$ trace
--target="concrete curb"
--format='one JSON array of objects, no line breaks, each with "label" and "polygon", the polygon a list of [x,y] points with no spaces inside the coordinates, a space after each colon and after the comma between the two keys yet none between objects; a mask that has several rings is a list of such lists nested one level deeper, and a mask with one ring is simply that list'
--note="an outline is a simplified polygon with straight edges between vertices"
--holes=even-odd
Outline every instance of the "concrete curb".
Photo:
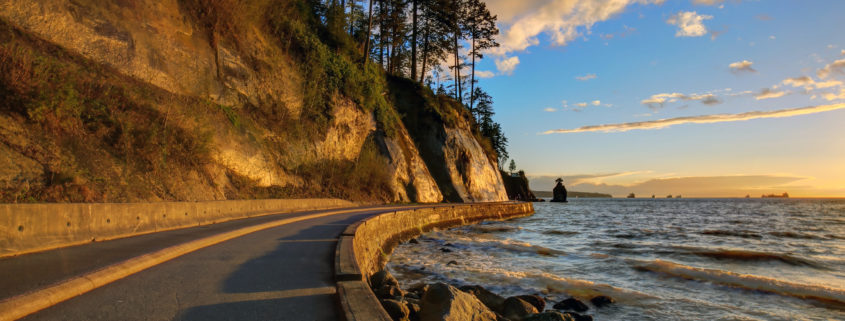
[{"label": "concrete curb", "polygon": [[370,208],[358,208],[332,211],[290,218],[286,218],[242,228],[173,246],[105,267],[99,270],[75,277],[47,287],[0,301],[0,321],[19,319],[36,312],[126,277],[154,266],[200,249],[258,231],[296,222],[328,216],[362,211],[383,209],[388,211],[393,207],[372,207]]},{"label": "concrete curb", "polygon": [[475,223],[485,220],[504,220],[531,215],[534,211],[532,203],[503,202],[501,203],[482,203],[447,206],[436,206],[391,212],[373,216],[348,226],[339,239],[335,254],[335,276],[341,310],[347,321],[392,321],[390,317],[382,307],[369,285],[369,277],[386,263],[387,257],[394,247],[401,242],[435,228],[444,228]]}]

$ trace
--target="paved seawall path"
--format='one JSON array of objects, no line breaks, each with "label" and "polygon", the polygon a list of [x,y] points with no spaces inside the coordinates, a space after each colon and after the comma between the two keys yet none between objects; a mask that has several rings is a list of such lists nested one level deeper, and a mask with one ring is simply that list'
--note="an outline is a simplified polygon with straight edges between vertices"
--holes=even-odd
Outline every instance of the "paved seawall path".
[{"label": "paved seawall path", "polygon": [[[458,217],[453,204],[430,204],[426,205],[393,205],[329,209],[267,215],[190,228],[172,230],[27,254],[0,259],[0,321],[22,318],[28,320],[342,320],[345,314],[339,305],[335,270],[336,250],[340,236],[350,224],[381,214],[394,212],[391,217],[419,217],[419,222],[433,222]],[[382,237],[390,237],[412,226],[413,220],[399,226],[385,225]],[[496,203],[485,203],[478,211],[492,210]],[[476,212],[465,206],[461,213]]]},{"label": "paved seawall path", "polygon": [[337,320],[340,314],[337,310],[333,272],[334,252],[338,236],[350,224],[370,216],[414,206],[386,206],[351,209],[313,211],[274,215],[239,220],[207,226],[170,231],[58,249],[2,259],[0,265],[0,299],[5,301],[27,293],[31,294],[58,282],[101,270],[111,265],[176,245],[278,220],[332,212],[340,213],[298,221],[254,232],[185,254],[29,315],[26,320]]}]

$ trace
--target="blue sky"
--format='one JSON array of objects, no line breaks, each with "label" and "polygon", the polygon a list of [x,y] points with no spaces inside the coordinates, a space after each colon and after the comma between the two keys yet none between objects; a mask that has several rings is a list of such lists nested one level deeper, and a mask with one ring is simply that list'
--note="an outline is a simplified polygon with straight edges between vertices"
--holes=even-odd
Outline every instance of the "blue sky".
[{"label": "blue sky", "polygon": [[[845,196],[845,70],[845,1],[631,0],[600,1],[546,0],[487,0],[489,8],[500,17],[500,49],[488,54],[478,68],[496,75],[479,82],[494,97],[497,121],[501,123],[510,141],[509,152],[520,168],[535,177],[531,188],[549,191],[552,177],[563,176],[572,189],[620,194],[683,194],[687,196],[738,196],[788,192],[806,196]],[[648,121],[688,117],[675,126],[662,127]],[[682,123],[717,114],[726,114],[709,123]],[[578,128],[610,124],[597,130]],[[564,133],[542,133],[557,130]]]}]

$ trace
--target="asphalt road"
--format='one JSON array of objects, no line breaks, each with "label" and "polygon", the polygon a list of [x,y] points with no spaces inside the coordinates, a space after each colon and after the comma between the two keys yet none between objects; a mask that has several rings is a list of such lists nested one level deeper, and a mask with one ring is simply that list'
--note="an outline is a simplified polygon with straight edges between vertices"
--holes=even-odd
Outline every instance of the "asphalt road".
[{"label": "asphalt road", "polygon": [[[196,251],[158,265],[28,316],[26,320],[337,320],[340,315],[337,310],[333,269],[334,251],[338,236],[350,224],[371,215],[396,209],[364,209],[360,211],[300,221],[256,232]],[[33,254],[0,261],[0,275],[4,275],[0,284],[0,298],[21,293],[122,260],[189,240],[280,218],[280,215],[241,220],[199,228],[172,231]],[[318,211],[285,216],[314,214]]]}]

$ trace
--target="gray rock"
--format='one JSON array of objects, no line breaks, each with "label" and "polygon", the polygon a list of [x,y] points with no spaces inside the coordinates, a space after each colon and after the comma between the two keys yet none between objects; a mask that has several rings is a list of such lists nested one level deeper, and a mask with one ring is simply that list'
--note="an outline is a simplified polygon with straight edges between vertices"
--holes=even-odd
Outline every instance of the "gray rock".
[{"label": "gray rock", "polygon": [[391,299],[395,297],[403,297],[404,295],[403,291],[398,286],[394,285],[386,285],[381,287],[374,291],[374,293],[378,298],[385,299]]},{"label": "gray rock", "polygon": [[534,314],[539,312],[534,306],[527,302],[523,300],[516,297],[510,297],[504,300],[502,314],[507,318],[515,320],[520,320],[527,315]]},{"label": "gray rock", "polygon": [[533,305],[537,310],[541,312],[545,310],[546,303],[544,299],[541,297],[537,295],[519,295],[521,296],[516,296],[516,297]]},{"label": "gray rock", "polygon": [[463,286],[459,289],[473,295],[478,299],[486,306],[492,310],[499,313],[503,312],[502,306],[505,300],[506,299],[478,285],[474,285],[470,286]]},{"label": "gray rock", "polygon": [[473,295],[464,292],[444,283],[437,283],[430,286],[423,296],[420,306],[420,321],[494,321],[497,319],[495,314]]},{"label": "gray rock", "polygon": [[568,314],[564,314],[556,311],[547,311],[547,312],[531,314],[521,319],[523,321],[575,321],[572,316]]},{"label": "gray rock", "polygon": [[410,310],[407,306],[406,303],[390,299],[385,300],[381,300],[381,304],[390,317],[394,320],[399,321],[405,321],[409,320],[410,314]]},{"label": "gray rock", "polygon": [[391,275],[388,271],[382,270],[373,274],[370,278],[370,282],[373,289],[378,289],[383,287],[387,285],[394,285],[398,287],[399,283],[397,279]]},{"label": "gray rock", "polygon": [[589,307],[579,300],[574,298],[569,298],[556,303],[553,307],[554,309],[561,310],[570,310],[580,312],[588,311]]},{"label": "gray rock", "polygon": [[590,301],[593,305],[599,308],[600,308],[615,302],[616,301],[612,298],[607,296],[602,295],[598,295],[600,296],[593,297]]},{"label": "gray rock", "polygon": [[563,314],[571,316],[574,321],[593,321],[593,317],[589,315],[584,315],[572,312],[567,312]]}]

